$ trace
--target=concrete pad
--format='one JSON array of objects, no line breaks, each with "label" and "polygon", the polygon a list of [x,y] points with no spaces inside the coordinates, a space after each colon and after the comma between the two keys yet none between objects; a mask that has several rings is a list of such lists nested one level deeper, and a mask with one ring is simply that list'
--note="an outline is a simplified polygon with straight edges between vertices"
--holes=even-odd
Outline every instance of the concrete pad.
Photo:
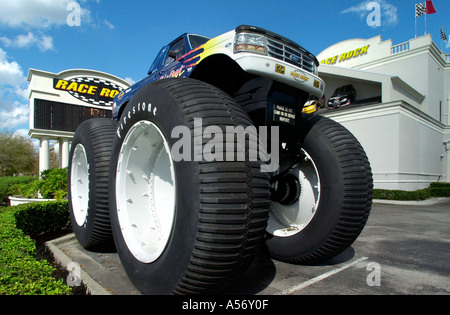
[{"label": "concrete pad", "polygon": [[139,291],[137,291],[129,280],[123,268],[117,253],[95,253],[85,250],[78,242],[74,234],[70,234],[61,238],[46,243],[47,248],[61,265],[70,270],[69,265],[75,263],[80,266],[81,280],[88,289],[89,294],[94,295],[140,295]]}]

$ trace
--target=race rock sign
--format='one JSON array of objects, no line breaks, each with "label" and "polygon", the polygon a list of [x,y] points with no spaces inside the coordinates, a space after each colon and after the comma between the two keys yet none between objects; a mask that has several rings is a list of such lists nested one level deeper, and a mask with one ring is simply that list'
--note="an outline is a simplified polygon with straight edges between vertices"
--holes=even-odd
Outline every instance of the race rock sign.
[{"label": "race rock sign", "polygon": [[79,77],[68,80],[58,79],[57,78],[53,79],[53,85],[54,89],[59,90],[66,91],[74,97],[84,102],[97,106],[112,106],[114,98],[124,89],[112,82],[102,79],[90,77]]}]

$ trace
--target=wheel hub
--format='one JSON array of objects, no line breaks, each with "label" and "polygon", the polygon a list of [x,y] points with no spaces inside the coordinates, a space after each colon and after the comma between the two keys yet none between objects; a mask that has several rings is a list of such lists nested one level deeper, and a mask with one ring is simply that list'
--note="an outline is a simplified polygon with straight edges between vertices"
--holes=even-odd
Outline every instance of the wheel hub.
[{"label": "wheel hub", "polygon": [[88,214],[89,206],[89,165],[85,148],[82,144],[78,144],[75,149],[73,155],[72,161],[71,176],[71,181],[70,185],[71,191],[71,199],[75,220],[78,226],[82,227],[86,222]]},{"label": "wheel hub", "polygon": [[277,182],[277,188],[271,191],[271,200],[279,203],[282,205],[289,206],[297,202],[300,196],[301,188],[299,179],[293,174],[289,173],[281,177]]},{"label": "wheel hub", "polygon": [[299,233],[306,228],[313,218],[319,205],[321,187],[319,174],[316,166],[310,155],[303,149],[301,157],[296,165],[292,166],[287,173],[274,180],[276,188],[272,190],[271,199],[272,201],[267,230],[269,234],[279,237],[290,237]]},{"label": "wheel hub", "polygon": [[135,124],[130,130],[124,140],[119,156],[116,181],[116,191],[118,218],[122,234],[129,249],[136,259],[143,263],[151,263],[157,260],[163,253],[169,241],[175,218],[176,185],[173,162],[168,143],[160,129],[153,123],[146,121],[142,121]]}]

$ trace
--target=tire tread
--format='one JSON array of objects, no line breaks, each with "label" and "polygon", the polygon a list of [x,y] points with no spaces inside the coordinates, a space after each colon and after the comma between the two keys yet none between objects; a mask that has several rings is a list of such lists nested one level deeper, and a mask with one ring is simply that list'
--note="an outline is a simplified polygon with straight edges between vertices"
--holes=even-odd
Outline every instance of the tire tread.
[{"label": "tire tread", "polygon": [[[203,161],[199,163],[198,171],[200,182],[200,198],[199,219],[197,237],[193,254],[185,276],[177,285],[173,293],[178,294],[205,294],[225,286],[249,266],[254,256],[264,241],[270,203],[269,177],[264,174],[260,174],[260,162],[209,162]],[[251,121],[245,112],[226,94],[214,87],[199,81],[191,80],[170,79],[155,82],[162,87],[169,90],[181,107],[186,116],[192,132],[194,127],[194,118],[202,118],[204,127],[211,125],[219,126],[224,132],[227,126],[252,126]],[[248,144],[245,150],[248,157]],[[235,144],[235,153],[239,148]]]}]

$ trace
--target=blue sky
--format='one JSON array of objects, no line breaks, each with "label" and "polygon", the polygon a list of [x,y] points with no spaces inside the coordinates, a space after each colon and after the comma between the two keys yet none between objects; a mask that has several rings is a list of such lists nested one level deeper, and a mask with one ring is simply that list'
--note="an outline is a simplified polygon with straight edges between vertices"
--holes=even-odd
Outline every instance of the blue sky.
[{"label": "blue sky", "polygon": [[[351,38],[369,38],[381,34],[384,39],[392,39],[395,44],[407,41],[415,36],[415,4],[422,0],[345,0],[341,1],[321,0],[286,0],[282,1],[264,0],[229,0],[225,1],[211,0],[182,1],[106,0],[78,0],[77,4],[81,7],[80,26],[69,26],[66,19],[71,12],[67,7],[71,0],[0,0],[0,128],[27,133],[29,110],[27,74],[30,68],[38,69],[57,73],[67,69],[82,68],[104,71],[135,82],[144,77],[154,58],[162,46],[184,32],[190,32],[214,37],[232,29],[241,24],[256,25],[280,34],[299,43],[316,55],[333,44]],[[438,13],[427,16],[427,31],[432,34],[437,45],[441,48],[440,31],[441,25],[450,35],[450,0],[432,0]],[[371,12],[366,9],[369,2],[379,2],[381,10],[381,26],[368,26],[367,17]],[[417,20],[418,35],[424,35],[424,16]],[[450,53],[450,41],[442,46],[446,54]]]}]

